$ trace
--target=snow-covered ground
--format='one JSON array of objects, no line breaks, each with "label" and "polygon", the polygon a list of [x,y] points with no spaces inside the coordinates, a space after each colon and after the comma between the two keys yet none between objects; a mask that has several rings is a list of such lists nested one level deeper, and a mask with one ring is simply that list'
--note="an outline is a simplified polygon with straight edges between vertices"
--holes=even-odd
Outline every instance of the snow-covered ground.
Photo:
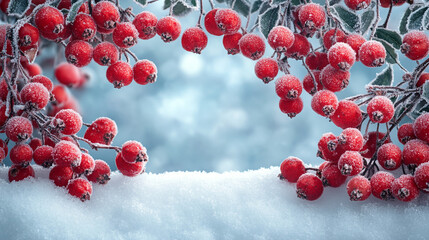
[{"label": "snow-covered ground", "polygon": [[427,239],[427,232],[429,225],[429,214],[428,195],[423,195],[414,203],[385,202],[372,197],[364,202],[352,202],[348,200],[344,186],[337,189],[327,188],[320,199],[313,202],[304,201],[295,196],[294,185],[277,179],[278,167],[244,172],[207,173],[203,172],[171,172],[160,174],[146,174],[133,178],[127,178],[117,172],[113,173],[111,181],[105,186],[95,185],[91,200],[83,203],[67,194],[65,189],[56,187],[47,179],[48,171],[36,167],[36,179],[11,183],[7,182],[7,168],[0,168],[0,240],[21,239],[202,239],[346,239]]}]

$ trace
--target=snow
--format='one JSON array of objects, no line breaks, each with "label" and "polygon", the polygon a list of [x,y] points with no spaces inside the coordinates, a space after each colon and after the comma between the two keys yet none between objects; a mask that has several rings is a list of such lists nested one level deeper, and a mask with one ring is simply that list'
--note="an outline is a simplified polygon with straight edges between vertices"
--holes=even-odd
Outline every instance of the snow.
[{"label": "snow", "polygon": [[294,184],[282,181],[277,178],[279,167],[265,168],[253,171],[216,173],[196,172],[170,172],[159,174],[144,174],[134,178],[125,177],[117,172],[112,173],[110,182],[106,185],[94,185],[91,200],[83,203],[67,194],[65,189],[56,187],[48,180],[48,171],[36,166],[35,169],[37,178],[20,182],[7,183],[7,168],[0,168],[0,233],[0,239],[202,239],[343,239],[347,237],[353,238],[372,239],[424,239],[427,235],[427,228],[429,220],[428,196],[423,194],[414,203],[403,203],[398,201],[386,202],[376,199],[372,196],[366,202],[352,202],[348,200],[344,186],[336,189],[326,188],[321,198],[312,202],[299,199],[295,196]]}]

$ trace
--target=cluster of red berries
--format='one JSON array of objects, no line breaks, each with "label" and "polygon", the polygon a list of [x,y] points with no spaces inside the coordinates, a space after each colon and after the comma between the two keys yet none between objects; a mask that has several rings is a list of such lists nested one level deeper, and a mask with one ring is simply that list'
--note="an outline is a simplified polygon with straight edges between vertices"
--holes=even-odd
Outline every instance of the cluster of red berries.
[{"label": "cluster of red berries", "polygon": [[[281,172],[281,178],[291,182],[296,182],[296,189],[298,197],[309,200],[315,200],[322,195],[324,186],[339,187],[345,183],[348,176],[352,177],[347,184],[347,192],[351,201],[362,201],[367,199],[371,194],[380,199],[387,200],[395,198],[399,200],[408,202],[417,198],[420,191],[429,193],[429,112],[418,117],[414,123],[403,124],[398,130],[398,140],[404,145],[403,149],[392,143],[384,133],[378,132],[370,132],[363,136],[357,128],[346,128],[338,137],[331,133],[324,134],[318,144],[318,156],[325,160],[317,169],[305,168],[303,161],[295,157],[290,157],[283,161],[280,168]],[[371,176],[367,174],[370,166],[367,159],[373,159],[377,162],[376,169],[380,167],[388,171],[392,171],[405,166],[410,170],[410,174],[404,174],[397,178],[391,173],[384,171],[379,171]],[[378,139],[385,140],[378,149],[376,145]],[[316,174],[306,172],[313,169]]]}]

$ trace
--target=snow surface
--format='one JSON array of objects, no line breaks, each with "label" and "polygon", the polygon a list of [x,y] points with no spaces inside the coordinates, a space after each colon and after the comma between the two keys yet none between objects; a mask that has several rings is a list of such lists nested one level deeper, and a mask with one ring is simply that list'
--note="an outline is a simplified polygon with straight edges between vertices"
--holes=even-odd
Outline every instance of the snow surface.
[{"label": "snow surface", "polygon": [[171,172],[160,174],[144,174],[134,178],[128,178],[114,171],[107,186],[94,185],[91,200],[83,203],[67,194],[65,189],[56,187],[48,180],[48,171],[36,166],[35,170],[37,179],[11,183],[7,182],[7,168],[0,168],[0,239],[153,239],[342,239],[426,239],[429,225],[429,216],[428,195],[422,195],[414,203],[386,202],[371,197],[366,202],[352,202],[348,200],[344,186],[336,189],[327,188],[321,198],[313,202],[304,201],[295,196],[294,184],[281,181],[277,178],[279,167],[243,172],[208,173],[204,172]]}]

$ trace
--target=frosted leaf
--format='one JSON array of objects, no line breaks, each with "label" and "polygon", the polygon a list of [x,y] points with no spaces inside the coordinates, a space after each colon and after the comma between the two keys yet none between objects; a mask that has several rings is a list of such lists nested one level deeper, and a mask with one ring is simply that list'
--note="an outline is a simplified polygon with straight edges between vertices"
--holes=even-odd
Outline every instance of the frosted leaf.
[{"label": "frosted leaf", "polygon": [[384,69],[381,73],[377,73],[375,79],[372,80],[369,85],[366,86],[366,88],[371,87],[371,85],[379,85],[388,86],[392,86],[394,77],[393,72],[391,65],[388,65],[388,67]]},{"label": "frosted leaf", "polygon": [[11,0],[8,7],[7,11],[9,16],[13,16],[22,17],[25,12],[30,8],[30,5],[31,1],[29,0]]},{"label": "frosted leaf", "polygon": [[424,16],[429,7],[423,7],[419,9],[412,13],[411,14],[408,20],[407,27],[410,30],[423,30],[423,22]]},{"label": "frosted leaf", "polygon": [[259,28],[261,33],[267,38],[269,33],[273,27],[274,28],[277,24],[278,20],[280,16],[279,13],[280,8],[279,7],[275,7],[268,10],[261,15],[259,15]]},{"label": "frosted leaf", "polygon": [[145,7],[147,4],[147,0],[135,0],[133,1],[142,7]]}]

